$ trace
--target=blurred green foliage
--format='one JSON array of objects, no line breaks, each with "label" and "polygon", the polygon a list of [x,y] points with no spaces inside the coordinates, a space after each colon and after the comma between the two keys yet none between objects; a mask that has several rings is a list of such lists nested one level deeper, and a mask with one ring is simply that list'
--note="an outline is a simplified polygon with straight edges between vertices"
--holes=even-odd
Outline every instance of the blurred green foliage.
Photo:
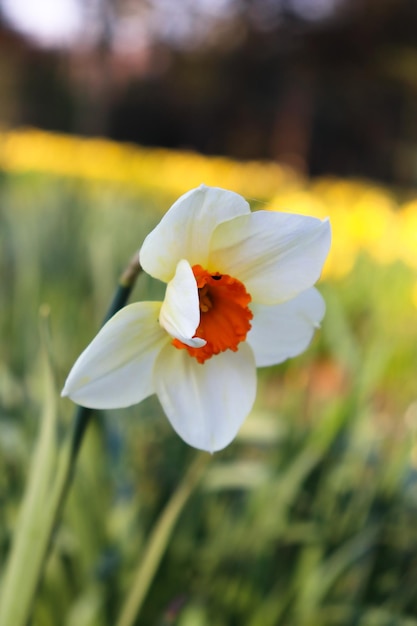
[{"label": "blurred green foliage", "polygon": [[[398,262],[381,265],[361,252],[348,276],[326,280],[319,286],[327,301],[327,314],[321,329],[307,353],[282,365],[260,371],[258,399],[253,412],[234,443],[211,459],[203,482],[184,509],[137,623],[148,625],[209,626],[417,626],[417,450],[414,446],[417,427],[417,332],[413,270]],[[174,198],[118,185],[27,173],[4,175],[0,181],[0,568],[9,550],[37,431],[42,400],[38,314],[41,304],[49,304],[58,393],[71,364],[97,331],[121,269]],[[130,409],[103,412],[95,419],[83,445],[74,482],[34,608],[33,626],[113,626],[154,523],[196,454],[174,434],[155,399],[150,399]],[[134,293],[135,300],[160,298],[161,286],[142,274]],[[74,408],[69,400],[60,401],[61,432],[67,429]]]}]

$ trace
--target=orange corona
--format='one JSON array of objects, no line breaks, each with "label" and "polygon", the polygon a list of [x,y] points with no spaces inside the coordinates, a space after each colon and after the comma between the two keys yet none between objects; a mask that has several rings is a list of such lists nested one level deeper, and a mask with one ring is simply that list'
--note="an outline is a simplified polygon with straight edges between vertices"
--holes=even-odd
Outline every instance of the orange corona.
[{"label": "orange corona", "polygon": [[240,281],[226,274],[222,274],[218,272],[210,273],[199,265],[194,265],[192,268],[198,287],[200,311],[200,322],[194,336],[204,339],[207,343],[200,348],[189,347],[177,339],[173,339],[173,345],[179,349],[184,349],[200,363],[204,363],[210,357],[228,349],[237,351],[239,343],[245,340],[251,325],[250,321],[253,315],[248,306],[251,300],[251,296]]}]

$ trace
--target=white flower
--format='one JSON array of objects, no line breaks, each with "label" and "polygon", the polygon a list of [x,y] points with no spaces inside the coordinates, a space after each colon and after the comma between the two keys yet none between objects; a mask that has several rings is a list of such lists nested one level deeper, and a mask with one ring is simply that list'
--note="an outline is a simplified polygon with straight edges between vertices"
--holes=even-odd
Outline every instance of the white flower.
[{"label": "white flower", "polygon": [[223,448],[232,441],[253,405],[256,393],[256,368],[279,363],[302,352],[308,345],[324,314],[325,306],[322,297],[312,285],[317,281],[329,250],[331,237],[329,222],[310,217],[266,211],[251,212],[248,203],[240,196],[232,192],[202,185],[179,198],[144,242],[140,252],[140,262],[145,272],[167,284],[164,302],[136,302],[120,310],[102,329],[74,364],[61,394],[84,406],[98,409],[124,407],[137,403],[155,392],[175,431],[191,446],[212,452]]}]

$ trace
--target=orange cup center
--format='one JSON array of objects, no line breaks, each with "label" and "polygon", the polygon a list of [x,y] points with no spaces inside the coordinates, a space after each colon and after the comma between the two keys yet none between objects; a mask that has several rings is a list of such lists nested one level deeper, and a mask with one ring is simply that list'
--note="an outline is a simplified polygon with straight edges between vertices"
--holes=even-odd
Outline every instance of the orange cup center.
[{"label": "orange cup center", "polygon": [[204,339],[207,343],[201,348],[190,347],[175,338],[172,343],[177,349],[186,349],[188,353],[202,363],[212,356],[229,349],[233,351],[237,351],[239,343],[245,340],[251,325],[250,321],[253,315],[248,306],[251,300],[251,296],[240,281],[226,274],[210,273],[199,265],[194,265],[192,269],[197,282],[200,310],[200,322],[194,336]]}]

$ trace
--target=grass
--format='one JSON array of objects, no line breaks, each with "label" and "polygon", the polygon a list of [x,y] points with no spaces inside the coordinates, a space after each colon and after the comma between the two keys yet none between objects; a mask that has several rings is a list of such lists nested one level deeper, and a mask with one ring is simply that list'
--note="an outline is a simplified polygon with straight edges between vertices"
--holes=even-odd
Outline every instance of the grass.
[{"label": "grass", "polygon": [[[329,276],[319,285],[328,305],[324,324],[307,353],[278,367],[260,370],[256,407],[234,444],[212,458],[203,481],[183,509],[136,624],[192,626],[413,626],[417,625],[417,475],[415,467],[417,460],[417,326],[414,300],[415,270],[400,259],[380,262],[365,250],[355,252],[350,273]],[[51,312],[52,345],[58,392],[73,361],[95,333],[111,297],[118,274],[173,198],[171,193],[110,183],[24,171],[4,174],[0,182],[0,330],[0,568],[9,550],[37,432],[42,400],[38,319],[40,306],[47,303]],[[103,412],[93,423],[82,449],[73,486],[34,607],[33,626],[114,626],[156,521],[196,455],[174,434],[155,399],[150,399],[131,409]],[[134,299],[157,299],[161,287],[143,275],[135,288]],[[73,410],[70,400],[59,402],[61,430],[67,430]]]}]

